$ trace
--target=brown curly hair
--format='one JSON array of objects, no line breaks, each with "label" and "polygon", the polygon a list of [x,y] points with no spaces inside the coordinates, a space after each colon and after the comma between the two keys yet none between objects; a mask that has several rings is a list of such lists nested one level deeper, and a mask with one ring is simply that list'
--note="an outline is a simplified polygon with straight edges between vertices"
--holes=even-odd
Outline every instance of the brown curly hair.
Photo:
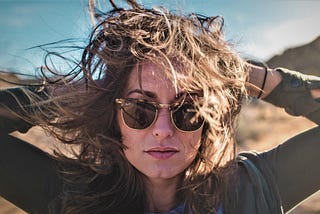
[{"label": "brown curly hair", "polygon": [[[206,212],[215,213],[215,209],[227,202],[226,195],[231,183],[230,178],[236,167],[235,160],[234,124],[241,107],[241,98],[245,93],[246,70],[244,61],[233,51],[223,37],[223,19],[219,17],[206,17],[195,14],[186,15],[173,13],[163,8],[145,8],[131,0],[127,0],[128,9],[119,8],[112,0],[109,1],[113,9],[105,13],[98,10],[93,0],[89,0],[90,13],[96,24],[88,44],[84,49],[81,60],[75,69],[83,74],[75,73],[72,80],[57,81],[49,86],[55,91],[59,91],[63,81],[63,93],[59,96],[53,96],[46,105],[45,122],[40,122],[63,143],[72,144],[73,151],[72,155],[56,151],[57,158],[61,164],[61,171],[66,183],[63,196],[63,213],[126,213],[134,210],[141,213],[145,211],[145,197],[143,175],[128,163],[123,152],[125,148],[121,141],[121,136],[116,117],[117,108],[114,99],[121,96],[127,82],[129,75],[136,63],[147,60],[161,66],[176,87],[188,92],[202,92],[201,102],[195,104],[199,106],[199,115],[205,119],[201,145],[197,156],[191,165],[187,168],[182,182],[177,191],[177,195],[185,205],[187,212],[194,213]],[[57,73],[54,69],[46,68],[53,73]]]}]

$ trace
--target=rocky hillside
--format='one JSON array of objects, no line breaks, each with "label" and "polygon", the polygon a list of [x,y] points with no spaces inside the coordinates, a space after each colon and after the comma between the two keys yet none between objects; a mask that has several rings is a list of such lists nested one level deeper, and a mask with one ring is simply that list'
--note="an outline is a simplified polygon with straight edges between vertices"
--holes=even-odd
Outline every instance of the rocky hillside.
[{"label": "rocky hillside", "polygon": [[0,71],[0,88],[1,88],[11,87],[12,85],[13,84],[9,84],[11,83],[9,82],[16,83],[20,82],[19,78],[16,75]]},{"label": "rocky hillside", "polygon": [[309,43],[304,45],[288,49],[281,54],[273,57],[267,61],[267,64],[271,67],[276,67],[280,66],[284,67],[303,72],[308,74],[319,75],[320,77],[320,36],[316,38],[316,39]]}]

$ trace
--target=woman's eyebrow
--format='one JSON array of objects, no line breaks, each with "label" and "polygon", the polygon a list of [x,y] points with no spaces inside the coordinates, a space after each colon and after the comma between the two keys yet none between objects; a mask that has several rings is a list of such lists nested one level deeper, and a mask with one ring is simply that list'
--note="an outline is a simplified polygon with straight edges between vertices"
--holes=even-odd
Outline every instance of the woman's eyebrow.
[{"label": "woman's eyebrow", "polygon": [[136,93],[146,96],[153,99],[157,98],[157,96],[154,92],[148,91],[143,91],[139,89],[135,89],[130,91],[127,93],[127,96],[132,95],[130,94]]},{"label": "woman's eyebrow", "polygon": [[178,99],[185,96],[187,97],[189,96],[193,97],[191,96],[201,96],[201,93],[195,92],[187,93],[189,92],[181,91],[183,92],[179,92],[176,96],[176,99]]}]

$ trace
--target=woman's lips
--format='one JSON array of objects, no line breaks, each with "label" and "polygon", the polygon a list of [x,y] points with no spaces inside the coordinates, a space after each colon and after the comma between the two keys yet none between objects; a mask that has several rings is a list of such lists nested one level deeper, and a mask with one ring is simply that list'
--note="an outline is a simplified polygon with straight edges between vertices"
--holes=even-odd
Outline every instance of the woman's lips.
[{"label": "woman's lips", "polygon": [[151,156],[155,158],[160,160],[164,160],[169,158],[173,156],[174,155],[179,152],[177,149],[169,147],[161,147],[157,148],[153,148],[146,151],[145,152]]}]

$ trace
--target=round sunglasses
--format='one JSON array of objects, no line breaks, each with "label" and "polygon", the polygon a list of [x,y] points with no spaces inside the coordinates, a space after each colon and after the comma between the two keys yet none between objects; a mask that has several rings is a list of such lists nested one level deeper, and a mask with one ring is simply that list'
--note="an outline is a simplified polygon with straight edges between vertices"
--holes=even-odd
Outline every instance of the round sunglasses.
[{"label": "round sunglasses", "polygon": [[153,125],[156,120],[158,116],[158,112],[160,108],[167,108],[170,112],[171,120],[174,125],[178,130],[188,132],[195,131],[201,128],[204,123],[204,119],[197,116],[197,112],[196,108],[192,102],[184,102],[180,103],[178,102],[171,104],[164,104],[153,102],[147,101],[142,99],[128,98],[118,98],[114,101],[120,106],[122,117],[124,122],[129,128],[136,129],[140,130],[145,129]]}]

